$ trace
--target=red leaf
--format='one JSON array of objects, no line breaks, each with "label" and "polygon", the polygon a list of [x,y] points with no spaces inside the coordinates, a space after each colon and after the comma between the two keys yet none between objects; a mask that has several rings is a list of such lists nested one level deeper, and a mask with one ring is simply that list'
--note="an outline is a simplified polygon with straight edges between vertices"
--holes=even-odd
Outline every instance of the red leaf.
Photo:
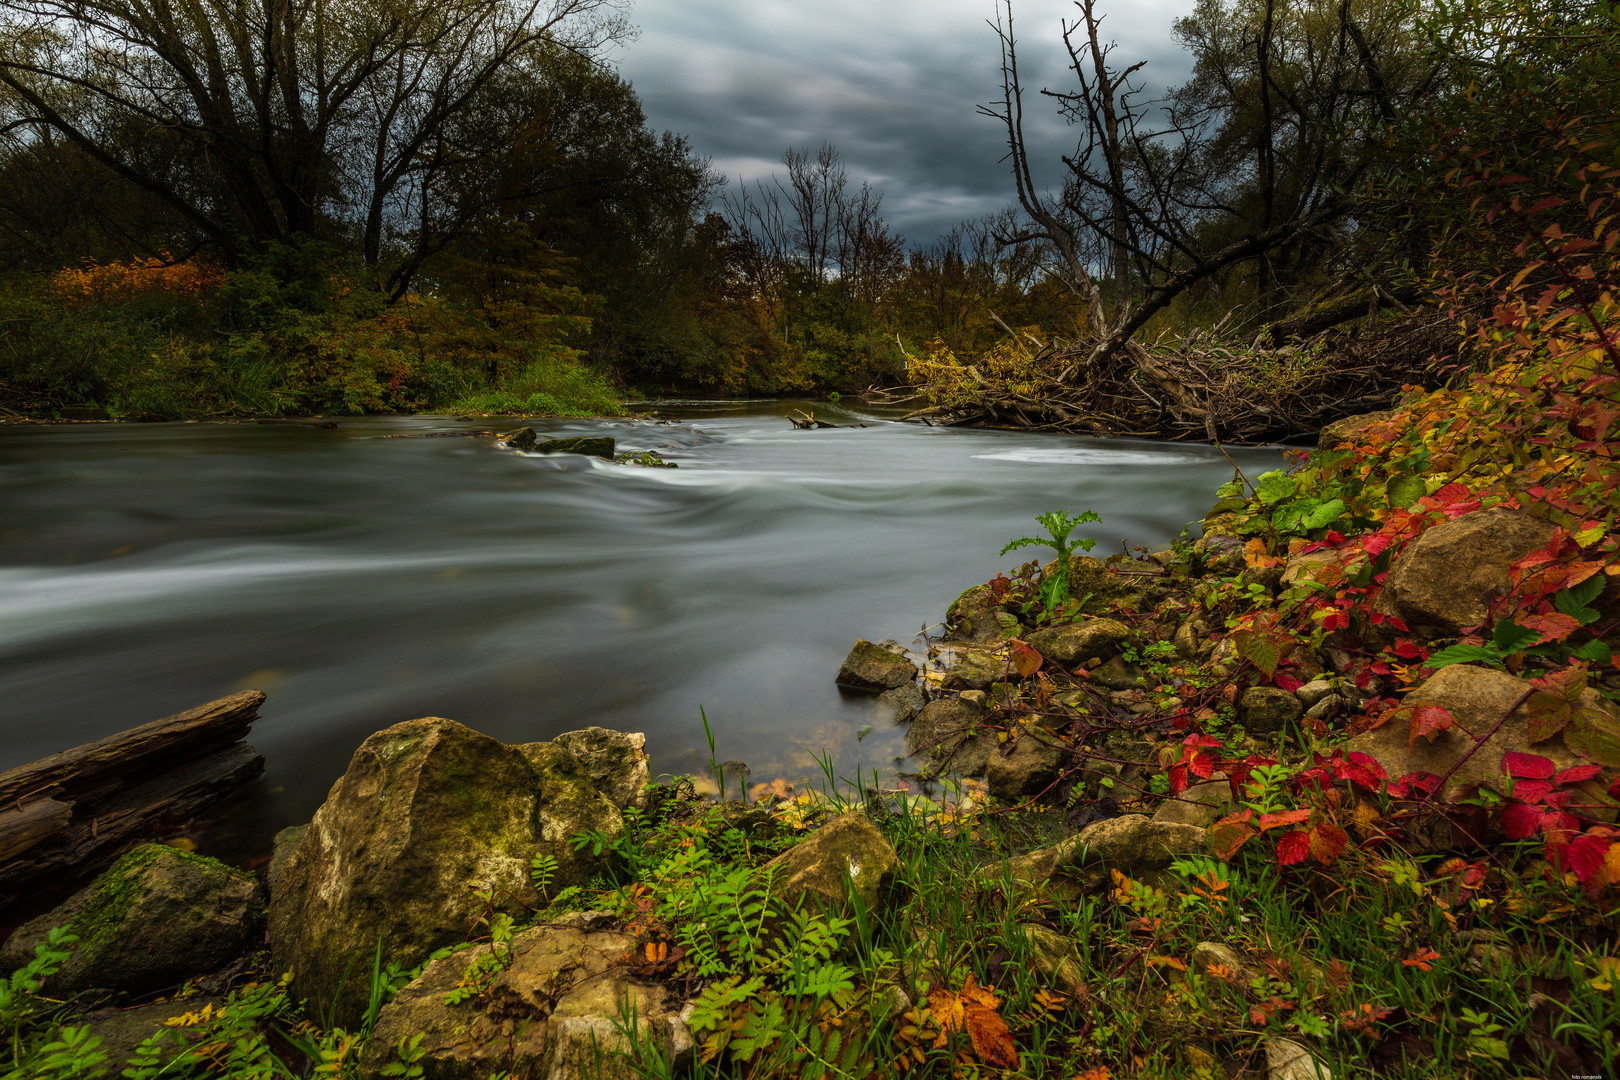
[{"label": "red leaf", "polygon": [[1534,835],[1540,830],[1541,814],[1540,808],[1522,803],[1515,803],[1506,808],[1503,813],[1503,827],[1509,839],[1516,840],[1524,839]]},{"label": "red leaf", "polygon": [[1593,764],[1572,767],[1559,772],[1555,778],[1555,782],[1559,785],[1577,783],[1594,778],[1601,772],[1601,766]]},{"label": "red leaf", "polygon": [[1209,845],[1211,852],[1222,861],[1229,861],[1242,846],[1259,833],[1248,825],[1236,822],[1222,821],[1211,827]]},{"label": "red leaf", "polygon": [[1582,884],[1586,884],[1604,869],[1607,854],[1613,842],[1612,837],[1587,834],[1575,838],[1568,846],[1567,855],[1568,864]]},{"label": "red leaf", "polygon": [[1427,795],[1433,791],[1440,781],[1440,777],[1434,774],[1425,772],[1414,772],[1405,775],[1389,784],[1388,792],[1391,797],[1400,799],[1405,798],[1414,791]]},{"label": "red leaf", "polygon": [[1179,763],[1172,766],[1168,771],[1171,794],[1179,795],[1189,786],[1188,769],[1184,763]]},{"label": "red leaf", "polygon": [[1455,722],[1449,711],[1440,705],[1424,703],[1403,707],[1410,710],[1409,747],[1413,746],[1417,737],[1422,736],[1432,743],[1441,732],[1452,727]]},{"label": "red leaf", "polygon": [[1013,647],[1010,657],[1011,666],[1019,675],[1026,678],[1034,674],[1041,666],[1043,659],[1038,651],[1026,644],[1020,643]]},{"label": "red leaf", "polygon": [[1526,803],[1534,804],[1542,801],[1554,790],[1555,785],[1552,781],[1538,780],[1515,781],[1512,794],[1514,798]]},{"label": "red leaf", "polygon": [[1535,631],[1540,636],[1531,646],[1542,643],[1562,641],[1581,625],[1580,620],[1568,615],[1556,612],[1548,614],[1529,614],[1521,613],[1516,620],[1518,624]]},{"label": "red leaf", "polygon": [[1303,684],[1301,681],[1291,675],[1279,673],[1275,678],[1275,685],[1282,689],[1291,693],[1296,692]]},{"label": "red leaf", "polygon": [[1373,757],[1361,752],[1352,752],[1349,756],[1349,762],[1339,768],[1340,778],[1347,779],[1366,790],[1377,791],[1387,777],[1384,769]]},{"label": "red leaf", "polygon": [[1348,844],[1349,838],[1347,832],[1332,822],[1322,822],[1309,831],[1309,849],[1313,857],[1324,865],[1331,865],[1342,853]]},{"label": "red leaf", "polygon": [[1216,755],[1205,752],[1196,752],[1189,759],[1188,766],[1192,772],[1201,778],[1207,779],[1211,776],[1218,759]]},{"label": "red leaf", "polygon": [[1304,830],[1297,830],[1281,837],[1278,842],[1277,851],[1277,860],[1280,866],[1293,865],[1303,861],[1310,853],[1309,834]]},{"label": "red leaf", "polygon": [[1295,825],[1307,820],[1311,816],[1311,812],[1308,808],[1282,812],[1262,814],[1259,820],[1259,829],[1263,833],[1273,828]]},{"label": "red leaf", "polygon": [[1411,660],[1420,658],[1424,656],[1423,650],[1407,639],[1401,639],[1394,648],[1395,654],[1401,658]]},{"label": "red leaf", "polygon": [[1361,546],[1363,551],[1370,555],[1375,556],[1382,553],[1388,546],[1390,542],[1389,538],[1380,534],[1373,534],[1363,538]]},{"label": "red leaf", "polygon": [[1546,757],[1513,751],[1503,753],[1502,764],[1504,771],[1515,779],[1551,779],[1557,771],[1555,763]]}]

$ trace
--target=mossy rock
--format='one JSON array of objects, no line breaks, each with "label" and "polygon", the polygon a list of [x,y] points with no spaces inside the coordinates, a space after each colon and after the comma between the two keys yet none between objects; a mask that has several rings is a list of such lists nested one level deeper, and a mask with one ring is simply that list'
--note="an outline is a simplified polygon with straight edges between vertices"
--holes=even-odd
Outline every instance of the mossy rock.
[{"label": "mossy rock", "polygon": [[861,813],[845,813],[835,817],[799,844],[771,860],[760,871],[770,875],[773,892],[791,908],[805,906],[833,914],[845,910],[850,896],[858,896],[869,910],[878,911],[889,899],[897,863],[896,854],[876,825]]},{"label": "mossy rock", "polygon": [[570,841],[581,828],[597,828],[610,835],[622,833],[622,817],[569,750],[547,743],[510,747],[449,719],[430,717],[401,723],[371,736],[360,747],[278,876],[270,914],[270,935],[276,971],[294,971],[293,995],[334,1013],[338,1025],[357,1025],[368,1002],[367,975],[377,955],[410,968],[437,949],[463,940],[478,918],[493,910],[522,916],[540,899],[530,879],[532,857],[550,853],[559,864],[550,889],[585,884],[606,865],[587,850],[575,851]]},{"label": "mossy rock", "polygon": [[[1142,588],[1113,572],[1103,560],[1088,556],[1072,556],[1069,565],[1069,591],[1072,598],[1085,600],[1080,609],[1086,614],[1101,615],[1117,608],[1135,609],[1140,605],[1143,595]],[[1056,571],[1057,563],[1054,559],[1043,567],[1043,575],[1051,575]]]},{"label": "mossy rock", "polygon": [[988,585],[976,585],[964,591],[948,608],[945,619],[947,630],[945,640],[981,644],[991,643],[1019,636],[1022,626],[1016,616],[1005,609],[1004,603]]},{"label": "mossy rock", "polygon": [[10,970],[25,965],[52,928],[62,926],[78,937],[71,956],[46,985],[52,996],[63,997],[91,988],[137,993],[163,989],[221,968],[241,953],[263,907],[254,877],[215,860],[163,845],[146,844],[127,852],[96,880],[54,910],[21,926],[0,950],[0,967]]}]

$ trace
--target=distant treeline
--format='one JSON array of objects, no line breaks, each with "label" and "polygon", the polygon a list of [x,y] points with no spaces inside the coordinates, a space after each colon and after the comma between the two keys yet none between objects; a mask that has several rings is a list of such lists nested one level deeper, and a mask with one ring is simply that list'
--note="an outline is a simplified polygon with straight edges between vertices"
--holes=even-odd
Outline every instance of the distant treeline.
[{"label": "distant treeline", "polygon": [[[788,148],[774,177],[728,184],[679,136],[651,131],[632,88],[599,60],[628,30],[612,0],[551,0],[550,7],[513,7],[502,0],[344,0],[315,7],[276,0],[255,20],[224,0],[158,9],[124,0],[0,0],[0,410],[24,416],[89,405],[127,416],[452,409],[611,412],[626,394],[848,391],[906,381],[906,353],[972,357],[1018,326],[1077,340],[1226,323],[1251,330],[1348,303],[1356,312],[1401,306],[1455,204],[1418,150],[1460,128],[1494,58],[1551,27],[1603,25],[1609,5],[1496,0],[1461,12],[1392,0],[1203,0],[1175,29],[1194,61],[1193,78],[1159,102],[1145,103],[1095,33],[1101,14],[1086,0],[1067,35],[1078,85],[1052,94],[1082,135],[1060,191],[1038,192],[1029,181],[1010,9],[1004,21],[1005,107],[1017,208],[963,224],[928,245],[909,244],[882,220],[882,192],[850,181],[834,146]],[[1578,38],[1536,76],[1574,86],[1584,57]]]}]

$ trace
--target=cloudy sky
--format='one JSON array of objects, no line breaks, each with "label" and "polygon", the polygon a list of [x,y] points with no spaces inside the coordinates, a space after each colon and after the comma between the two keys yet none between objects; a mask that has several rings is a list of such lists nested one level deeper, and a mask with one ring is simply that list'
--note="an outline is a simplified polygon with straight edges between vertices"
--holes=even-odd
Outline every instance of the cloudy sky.
[{"label": "cloudy sky", "polygon": [[[996,37],[985,22],[996,13],[991,0],[635,0],[632,16],[642,36],[619,50],[619,70],[634,83],[653,127],[685,133],[697,151],[733,180],[769,175],[787,146],[837,145],[853,178],[870,180],[885,192],[884,214],[909,240],[925,242],[954,223],[1008,205],[1014,198],[998,125],[975,111],[1000,91]],[[1105,0],[1104,34],[1118,41],[1117,60],[1148,60],[1143,75],[1156,85],[1173,84],[1185,76],[1186,63],[1169,34],[1172,21],[1192,8],[1192,0]],[[1068,0],[1018,0],[1014,10],[1022,71],[1029,87],[1065,87],[1059,20],[1075,13]],[[1026,125],[1040,142],[1051,181],[1059,174],[1058,154],[1073,143],[1045,100],[1026,92]]]}]

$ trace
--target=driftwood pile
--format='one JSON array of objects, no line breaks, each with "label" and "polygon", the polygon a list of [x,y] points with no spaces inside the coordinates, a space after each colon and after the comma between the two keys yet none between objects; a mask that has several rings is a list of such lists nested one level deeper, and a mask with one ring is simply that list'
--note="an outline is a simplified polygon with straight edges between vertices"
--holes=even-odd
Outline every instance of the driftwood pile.
[{"label": "driftwood pile", "polygon": [[248,690],[0,774],[0,910],[36,890],[58,886],[115,857],[133,842],[173,832],[205,808],[263,773],[264,757],[244,740],[266,696],[258,690]]},{"label": "driftwood pile", "polygon": [[1016,334],[1010,347],[976,364],[914,361],[912,371],[924,375],[917,392],[930,404],[907,415],[934,424],[1021,428],[1186,441],[1276,442],[1314,434],[1336,419],[1389,407],[1407,385],[1433,388],[1445,381],[1435,361],[1459,352],[1459,326],[1452,317],[1430,310],[1355,333],[1332,329],[1279,345],[1268,333],[1248,344],[1193,336],[1174,343],[1128,344],[1107,363],[1090,367],[1091,343],[1042,341],[1027,333]]}]

